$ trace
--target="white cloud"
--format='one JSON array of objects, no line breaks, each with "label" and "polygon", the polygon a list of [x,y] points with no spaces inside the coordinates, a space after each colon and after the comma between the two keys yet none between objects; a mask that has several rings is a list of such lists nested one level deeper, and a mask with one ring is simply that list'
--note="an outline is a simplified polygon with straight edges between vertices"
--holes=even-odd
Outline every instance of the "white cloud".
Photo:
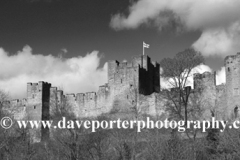
[{"label": "white cloud", "polygon": [[193,45],[195,49],[201,51],[205,56],[218,55],[222,57],[224,57],[227,55],[232,54],[236,54],[240,49],[240,22],[236,22],[229,27],[227,28],[218,28],[208,29],[204,30],[201,36],[200,37]]},{"label": "white cloud", "polygon": [[[240,10],[239,8],[240,4],[240,0],[140,0],[131,4],[128,10],[130,14],[126,15],[120,13],[115,15],[111,19],[110,26],[116,30],[125,29],[134,29],[138,27],[143,24],[150,25],[153,20],[153,24],[158,26],[161,30],[162,27],[171,25],[170,21],[175,21],[176,23],[181,25],[184,29],[189,31],[198,30],[202,31],[202,35],[200,37],[193,45],[197,50],[202,52],[206,56],[218,55],[223,57],[230,54],[235,54],[236,50],[240,50]],[[167,12],[172,14],[162,14]]]},{"label": "white cloud", "polygon": [[192,70],[191,75],[193,75],[195,73],[200,73],[201,74],[205,72],[212,72],[212,69],[208,66],[204,64],[201,64],[197,66]]},{"label": "white cloud", "polygon": [[226,78],[225,67],[222,67],[220,71],[219,69],[216,74],[216,84],[219,85],[224,83],[225,85],[226,81]]},{"label": "white cloud", "polygon": [[17,54],[13,55],[9,55],[4,49],[0,48],[0,63],[2,67],[0,69],[0,89],[8,91],[13,98],[21,98],[26,97],[26,90],[27,82],[31,82],[46,81],[50,83],[54,86],[60,87],[64,89],[65,93],[75,93],[91,91],[97,91],[97,87],[107,82],[107,63],[102,67],[104,68],[99,68],[100,62],[100,58],[97,50],[87,54],[83,57],[80,56],[71,58],[64,59],[60,57],[57,57],[50,55],[45,56],[40,54],[36,55],[32,54],[32,50],[29,46],[25,46],[22,51],[17,52]]}]

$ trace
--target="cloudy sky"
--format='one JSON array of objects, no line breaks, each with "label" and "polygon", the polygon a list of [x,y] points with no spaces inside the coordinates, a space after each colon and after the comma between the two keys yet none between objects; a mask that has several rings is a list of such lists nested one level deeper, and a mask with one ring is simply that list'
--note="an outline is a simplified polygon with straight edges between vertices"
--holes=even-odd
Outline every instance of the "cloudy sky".
[{"label": "cloudy sky", "polygon": [[111,59],[124,60],[130,60],[133,55],[142,54],[142,40],[151,45],[150,48],[145,51],[152,59],[159,61],[165,57],[171,57],[178,52],[183,50],[189,47],[193,47],[204,55],[206,60],[206,65],[199,67],[201,71],[207,70],[211,71],[218,70],[218,83],[224,82],[224,75],[223,60],[225,56],[235,54],[240,50],[240,12],[239,8],[240,4],[240,0],[122,0],[0,0],[0,22],[1,20],[0,31],[0,89],[8,91],[12,98],[21,98],[26,96],[26,82],[37,82],[42,80],[50,82],[54,86],[62,88],[68,93],[76,92],[96,91],[98,86],[107,82],[107,66],[106,62]]}]

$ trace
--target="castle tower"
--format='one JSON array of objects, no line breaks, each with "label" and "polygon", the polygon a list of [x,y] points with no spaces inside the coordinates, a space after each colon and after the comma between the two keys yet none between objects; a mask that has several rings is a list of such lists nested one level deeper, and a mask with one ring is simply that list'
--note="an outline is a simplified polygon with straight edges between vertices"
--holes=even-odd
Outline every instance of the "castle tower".
[{"label": "castle tower", "polygon": [[234,116],[234,110],[237,105],[239,109],[240,105],[240,52],[235,55],[227,56],[224,61],[225,65],[226,79],[226,92],[227,110],[227,114],[229,118],[233,118]]},{"label": "castle tower", "polygon": [[118,61],[110,60],[112,61],[108,61],[108,83],[111,84],[114,82],[114,74],[116,73],[117,69],[118,65],[119,67],[119,62]]},{"label": "castle tower", "polygon": [[201,99],[199,101],[201,104],[201,108],[203,109],[202,118],[205,119],[211,119],[212,115],[213,112],[215,114],[213,115],[217,118],[219,117],[218,112],[219,111],[215,110],[217,103],[216,105],[217,100],[216,83],[216,72],[212,73],[208,72],[205,72],[201,74],[200,73],[196,73],[193,75],[194,83],[194,89],[195,93],[199,94],[199,97],[197,97]]},{"label": "castle tower", "polygon": [[[26,109],[28,117],[28,120],[38,120],[36,121],[43,120],[49,120],[49,112],[50,94],[50,90],[51,84],[49,83],[40,81],[39,83],[28,83],[27,86],[27,105]],[[33,142],[38,142],[47,139],[49,136],[49,130],[47,129],[40,128],[38,129],[30,129],[31,139],[32,137]]]},{"label": "castle tower", "polygon": [[[133,105],[140,100],[138,98],[139,94],[146,95],[150,95],[155,92],[159,93],[160,89],[160,65],[156,62],[152,62],[150,58],[146,55],[138,55],[133,57],[131,62],[123,62],[119,63],[118,61],[109,61],[108,64],[108,83],[110,90],[110,94],[114,100],[121,102],[127,102]],[[122,104],[122,106],[126,105],[128,104]]]},{"label": "castle tower", "polygon": [[206,87],[214,87],[215,89],[216,83],[216,72],[212,73],[208,72],[204,72],[203,74],[197,73],[194,74],[193,79],[194,85],[194,89],[199,90],[200,90]]}]

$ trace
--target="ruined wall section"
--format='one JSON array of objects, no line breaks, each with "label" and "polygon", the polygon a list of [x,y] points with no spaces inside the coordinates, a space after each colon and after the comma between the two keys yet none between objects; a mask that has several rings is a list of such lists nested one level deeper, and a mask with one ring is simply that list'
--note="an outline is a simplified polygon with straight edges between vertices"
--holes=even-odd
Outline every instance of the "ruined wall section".
[{"label": "ruined wall section", "polygon": [[166,99],[161,94],[157,93],[152,93],[151,95],[143,96],[145,95],[140,95],[139,101],[139,105],[138,109],[142,114],[149,115],[160,118],[161,117],[166,113],[165,110],[166,103]]},{"label": "ruined wall section", "polygon": [[77,98],[75,94],[71,93],[72,94],[67,94],[64,96],[63,97],[63,102],[62,102],[67,111],[71,114],[76,115],[74,116],[79,117],[79,105],[77,103]]},{"label": "ruined wall section", "polygon": [[216,88],[216,115],[217,119],[227,120],[228,118],[226,112],[227,114],[227,103],[226,96],[227,98],[226,93],[226,86],[223,84],[219,85],[217,85]]},{"label": "ruined wall section", "polygon": [[235,55],[229,56],[226,57],[224,61],[225,65],[226,79],[226,86],[227,104],[227,111],[228,117],[233,118],[234,116],[234,109],[236,106],[240,107],[240,52]]},{"label": "ruined wall section", "polygon": [[207,72],[202,73],[204,74],[196,73],[195,73],[193,77],[194,83],[194,89],[201,90],[205,88],[206,87],[211,88],[215,88],[216,84],[216,73],[214,72],[215,73]]},{"label": "ruined wall section", "polygon": [[108,84],[106,84],[104,85],[99,87],[99,90],[96,92],[78,93],[76,96],[75,104],[78,109],[79,109],[78,111],[79,117],[88,117],[97,116],[103,113],[109,112],[110,101],[109,96],[109,89]]},{"label": "ruined wall section", "polygon": [[203,74],[199,74],[199,73],[194,74],[194,93],[198,95],[194,96],[199,98],[199,102],[203,111],[203,119],[211,119],[211,113],[212,111],[216,112],[216,103],[217,99],[216,80],[216,72],[212,73],[208,72],[204,72]]},{"label": "ruined wall section", "polygon": [[108,85],[109,84],[105,84],[105,85],[99,87],[99,89],[97,93],[97,108],[101,108],[102,112],[104,113],[108,112],[111,108],[110,108],[112,104],[111,101],[110,93],[110,89]]},{"label": "ruined wall section", "polygon": [[3,109],[2,107],[3,113],[4,113],[9,116],[11,116],[16,120],[21,120],[25,119],[25,120],[27,119],[27,115],[26,110],[27,99],[21,99],[23,100],[17,99],[13,99],[13,100],[1,102],[3,103]]},{"label": "ruined wall section", "polygon": [[62,108],[65,107],[65,100],[64,102],[65,96],[64,97],[63,92],[62,90],[58,90],[58,88],[56,87],[51,87],[50,90],[50,110],[49,108],[50,115],[50,119],[54,118],[52,117],[54,116],[60,113],[62,113],[60,112],[64,109]]},{"label": "ruined wall section", "polygon": [[77,117],[82,117],[95,116],[99,115],[108,111],[109,97],[109,90],[108,83],[104,85],[99,87],[99,88],[98,92],[77,93],[76,95],[72,93],[64,95],[62,90],[58,90],[57,87],[51,87],[50,92],[50,98],[51,96],[50,105],[50,112],[53,117],[54,113],[54,112],[60,108],[65,108],[68,113],[73,115]]}]

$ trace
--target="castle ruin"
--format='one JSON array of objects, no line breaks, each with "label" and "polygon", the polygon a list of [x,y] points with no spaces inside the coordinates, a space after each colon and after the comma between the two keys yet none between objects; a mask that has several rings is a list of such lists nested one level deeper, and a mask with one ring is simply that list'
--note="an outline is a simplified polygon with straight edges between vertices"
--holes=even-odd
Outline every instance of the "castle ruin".
[{"label": "castle ruin", "polygon": [[[142,110],[143,113],[151,115],[158,115],[164,112],[164,103],[157,98],[161,95],[160,86],[160,64],[156,62],[151,61],[150,57],[141,55],[139,56],[135,56],[130,63],[125,62],[111,61],[108,62],[108,83],[100,86],[97,92],[93,92],[72,94],[68,94],[64,95],[63,91],[51,86],[51,84],[46,82],[30,83],[27,84],[27,98],[22,100],[13,100],[9,102],[9,106],[17,106],[17,110],[15,110],[14,117],[16,119],[41,120],[47,120],[51,118],[51,115],[57,107],[67,101],[68,110],[72,112],[77,118],[84,117],[92,117],[111,112],[113,110],[127,112],[128,108],[134,106],[144,106]],[[206,119],[212,111],[217,118],[225,119],[226,120],[233,117],[237,107],[240,105],[240,53],[235,54],[237,55],[228,56],[224,59],[226,72],[226,84],[216,85],[216,72],[212,73],[206,72],[202,74],[196,73],[193,78],[194,82],[194,91],[200,91],[203,93],[201,98],[206,107]],[[39,138],[49,135],[47,130],[38,130]],[[142,100],[139,96],[145,97]]]},{"label": "castle ruin", "polygon": [[[146,97],[143,104],[149,106],[145,110],[146,114],[156,114],[157,110],[156,109],[157,103],[156,96],[160,91],[160,67],[159,63],[151,61],[150,57],[141,55],[139,56],[135,56],[130,63],[125,62],[111,61],[108,62],[108,83],[100,86],[97,92],[92,92],[72,94],[66,94],[65,96],[63,91],[51,86],[51,84],[46,82],[40,81],[37,83],[27,83],[27,98],[22,100],[13,100],[7,103],[12,107],[19,108],[19,110],[14,113],[14,119],[41,120],[49,120],[59,106],[64,103],[68,107],[67,110],[74,114],[76,118],[89,117],[95,117],[104,113],[112,112],[114,106],[117,111],[126,111],[132,106],[139,106],[140,104],[139,96],[142,95]],[[47,136],[49,131],[40,129],[33,134],[38,135],[37,139]]]}]

